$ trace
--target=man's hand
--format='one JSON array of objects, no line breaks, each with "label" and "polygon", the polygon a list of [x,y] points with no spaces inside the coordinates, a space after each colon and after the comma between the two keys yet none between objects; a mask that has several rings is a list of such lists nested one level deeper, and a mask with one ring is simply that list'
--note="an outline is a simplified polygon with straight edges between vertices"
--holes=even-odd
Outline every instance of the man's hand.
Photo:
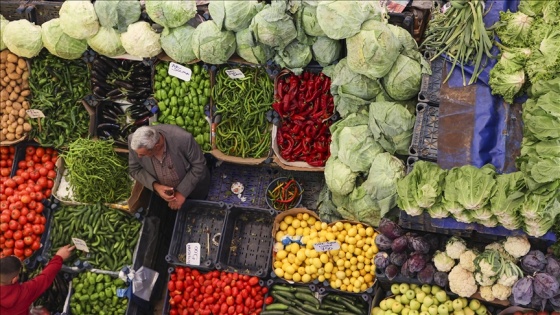
[{"label": "man's hand", "polygon": [[71,245],[67,245],[58,249],[58,250],[56,253],[56,255],[60,256],[64,260],[68,259],[71,256],[72,252],[75,248],[75,246]]},{"label": "man's hand", "polygon": [[166,201],[171,202],[176,200],[176,193],[174,194],[169,195],[165,192],[168,191],[174,191],[174,188],[160,184],[156,182],[155,181],[153,185],[154,191],[155,191],[159,194],[158,195]]},{"label": "man's hand", "polygon": [[179,210],[182,206],[184,203],[186,199],[180,192],[175,192],[175,200],[169,202],[168,206],[173,210]]}]

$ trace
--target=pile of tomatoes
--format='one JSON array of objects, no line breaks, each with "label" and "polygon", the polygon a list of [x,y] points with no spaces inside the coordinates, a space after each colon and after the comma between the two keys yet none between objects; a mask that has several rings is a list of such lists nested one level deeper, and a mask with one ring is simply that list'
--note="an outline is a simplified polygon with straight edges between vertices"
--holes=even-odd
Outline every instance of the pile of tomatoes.
[{"label": "pile of tomatoes", "polygon": [[9,177],[10,173],[4,170],[12,167],[14,149],[10,147],[0,147],[1,170],[0,185],[0,257],[14,255],[22,260],[30,256],[41,247],[40,239],[45,229],[46,219],[43,213],[44,207],[43,200],[51,196],[51,191],[56,176],[55,165],[59,153],[51,148],[26,146],[25,158],[17,163],[17,169],[15,177]]},{"label": "pile of tomatoes", "polygon": [[171,275],[168,285],[170,309],[169,314],[174,315],[201,314],[199,315],[237,314],[256,315],[260,313],[264,304],[269,304],[273,302],[272,297],[264,297],[268,291],[266,287],[261,286],[257,277],[221,271],[213,271],[202,275],[198,270],[185,267],[177,266]]}]

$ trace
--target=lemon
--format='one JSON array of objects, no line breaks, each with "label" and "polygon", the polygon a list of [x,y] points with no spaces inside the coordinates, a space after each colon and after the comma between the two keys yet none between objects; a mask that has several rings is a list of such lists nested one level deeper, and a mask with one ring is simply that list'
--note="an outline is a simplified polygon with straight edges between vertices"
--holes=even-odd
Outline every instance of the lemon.
[{"label": "lemon", "polygon": [[293,279],[293,275],[288,273],[284,273],[284,274],[283,278],[287,280],[291,280]]},{"label": "lemon", "polygon": [[366,231],[366,235],[369,236],[373,236],[374,232],[374,229],[371,227],[367,227],[365,233]]},{"label": "lemon", "polygon": [[332,250],[328,252],[333,255],[338,255],[338,254],[340,250],[336,249],[337,250]]},{"label": "lemon", "polygon": [[308,226],[308,222],[304,220],[301,220],[300,222],[300,226],[304,228]]},{"label": "lemon", "polygon": [[301,280],[301,275],[298,273],[294,273],[292,276],[293,281],[298,282],[302,281]]},{"label": "lemon", "polygon": [[321,222],[321,230],[326,230],[328,228],[328,224],[325,222]]},{"label": "lemon", "polygon": [[317,269],[322,267],[323,265],[320,259],[318,258],[313,258],[313,264]]},{"label": "lemon", "polygon": [[362,239],[358,240],[356,243],[356,247],[361,248],[365,247],[363,246],[366,245],[364,240]]},{"label": "lemon", "polygon": [[305,282],[304,283],[312,281],[311,280],[311,276],[308,274],[304,274],[301,278],[301,282]]},{"label": "lemon", "polygon": [[299,227],[295,229],[295,234],[298,235],[303,235],[303,228],[301,227]]},{"label": "lemon", "polygon": [[324,268],[319,268],[316,273],[319,275],[324,275],[325,273]]},{"label": "lemon", "polygon": [[324,282],[326,279],[324,275],[319,275],[318,278],[319,283],[320,282]]},{"label": "lemon", "polygon": [[373,249],[373,253],[376,254],[379,252],[377,245],[374,243],[372,243],[370,248]]},{"label": "lemon", "polygon": [[337,281],[331,282],[331,286],[335,289],[341,288],[340,287],[342,283],[338,278]]},{"label": "lemon", "polygon": [[351,257],[349,262],[350,262],[351,265],[356,265],[358,261],[357,257]]},{"label": "lemon", "polygon": [[367,274],[363,276],[363,278],[366,283],[370,283],[373,282],[373,275],[371,274]]},{"label": "lemon", "polygon": [[281,250],[276,253],[276,259],[281,260],[287,257],[288,254],[287,251],[283,250]]},{"label": "lemon", "polygon": [[297,229],[298,228],[301,226],[301,222],[300,220],[296,218],[295,220],[294,218],[291,224],[291,226],[292,226]]},{"label": "lemon", "polygon": [[360,269],[360,275],[362,276],[364,276],[369,273],[364,270],[366,269]]},{"label": "lemon", "polygon": [[357,261],[363,265],[363,263],[365,260],[364,256],[360,255],[358,256],[357,257]]},{"label": "lemon", "polygon": [[360,262],[356,265],[358,270],[360,270],[364,268],[365,266],[366,265],[362,262]]},{"label": "lemon", "polygon": [[296,254],[297,259],[301,261],[302,262],[306,260],[305,250],[304,249],[300,249]]},{"label": "lemon", "polygon": [[284,275],[284,270],[281,268],[275,268],[275,271],[274,269],[275,274],[279,277],[283,277]]},{"label": "lemon", "polygon": [[364,291],[368,289],[368,287],[369,287],[373,284],[368,285],[364,283],[365,284],[361,284],[360,289],[360,291]]},{"label": "lemon", "polygon": [[311,258],[315,258],[319,257],[319,253],[314,249],[311,249],[310,252]]},{"label": "lemon", "polygon": [[354,254],[358,256],[362,254],[362,250],[359,248],[355,248],[353,252]]},{"label": "lemon", "polygon": [[282,266],[282,262],[278,260],[273,263],[273,267],[276,269],[277,268],[281,268]]},{"label": "lemon", "polygon": [[369,237],[367,237],[368,238],[365,238],[364,242],[366,243],[364,244],[370,245],[375,243],[373,239]]},{"label": "lemon", "polygon": [[346,277],[351,277],[352,275],[352,270],[348,269],[347,269],[343,272],[345,272]]},{"label": "lemon", "polygon": [[343,259],[339,259],[338,261],[337,259],[336,265],[340,267],[344,266],[344,261]]},{"label": "lemon", "polygon": [[284,230],[280,230],[276,232],[275,239],[277,242],[281,242],[283,237],[285,236]]},{"label": "lemon", "polygon": [[327,240],[330,241],[334,241],[336,238],[335,234],[331,232],[328,232],[326,235]]},{"label": "lemon", "polygon": [[356,236],[358,232],[357,233],[357,229],[352,227],[353,228],[348,229],[348,235],[352,237]]},{"label": "lemon", "polygon": [[322,229],[322,222],[320,221],[316,221],[314,224],[315,229],[318,231]]},{"label": "lemon", "polygon": [[282,231],[286,231],[287,227],[288,229],[288,224],[284,221],[282,221],[279,226],[281,232]]},{"label": "lemon", "polygon": [[352,237],[348,237],[348,239],[346,240],[348,244],[355,245],[357,242],[356,238]]},{"label": "lemon", "polygon": [[337,279],[340,279],[341,280],[346,278],[346,273],[343,271],[337,271],[336,274]]},{"label": "lemon", "polygon": [[353,255],[351,254],[353,253],[347,252],[346,251],[345,258],[347,259],[351,259]]},{"label": "lemon", "polygon": [[292,243],[290,246],[290,251],[294,254],[295,254],[299,251],[300,247],[298,243]]},{"label": "lemon", "polygon": [[353,226],[351,223],[347,222],[344,223],[344,228],[346,231],[350,230]]},{"label": "lemon", "polygon": [[343,280],[342,278],[342,283],[347,286],[350,284],[351,280],[348,278],[344,278]]},{"label": "lemon", "polygon": [[359,241],[362,240],[362,236],[358,235],[355,235],[354,237],[356,240],[357,243]]},{"label": "lemon", "polygon": [[358,271],[352,271],[352,277],[355,277],[356,278],[360,276],[360,272]]},{"label": "lemon", "polygon": [[304,274],[305,274],[305,267],[301,266],[299,268],[298,266],[297,272],[300,276]]},{"label": "lemon", "polygon": [[341,250],[337,256],[338,257],[342,259],[345,259],[346,257],[346,252],[342,251]]},{"label": "lemon", "polygon": [[345,240],[345,236],[342,234],[337,234],[336,237],[339,242],[344,242]]},{"label": "lemon", "polygon": [[350,270],[353,271],[357,270],[357,266],[355,265],[351,265]]},{"label": "lemon", "polygon": [[303,218],[303,213],[298,213],[296,216],[296,217],[298,220],[302,220]]},{"label": "lemon", "polygon": [[[309,227],[307,226],[306,225],[303,229],[303,234],[301,234],[306,236],[310,235],[311,231]],[[304,222],[306,221],[301,221]]]},{"label": "lemon", "polygon": [[344,263],[344,267],[346,268],[350,268],[352,266],[349,260],[346,260]]},{"label": "lemon", "polygon": [[358,230],[358,235],[362,236],[363,237],[367,235],[366,229],[365,229],[362,227],[361,226]]},{"label": "lemon", "polygon": [[337,226],[335,225],[336,226],[329,227],[332,232],[338,232],[339,230]]},{"label": "lemon", "polygon": [[296,231],[295,228],[294,228],[291,226],[290,225],[287,229],[287,234],[291,236],[295,236],[296,235]]},{"label": "lemon", "polygon": [[365,265],[363,270],[366,270],[364,271],[368,273],[371,272],[371,265]]},{"label": "lemon", "polygon": [[327,273],[331,273],[333,269],[333,264],[331,262],[327,262],[324,267],[325,272]]},{"label": "lemon", "polygon": [[309,216],[309,219],[308,217],[307,221],[309,225],[313,225],[317,222],[318,222],[316,218],[311,216]]},{"label": "lemon", "polygon": [[348,247],[348,248],[347,252],[352,253],[354,252],[356,247],[354,246],[356,245],[350,244]]},{"label": "lemon", "polygon": [[342,284],[340,288],[340,290],[345,291],[347,291],[347,285],[343,284]]},{"label": "lemon", "polygon": [[323,253],[322,253],[319,258],[320,258],[320,261],[324,264],[326,264],[328,262],[329,258],[327,254]]},{"label": "lemon", "polygon": [[295,264],[297,259],[296,256],[290,253],[287,260],[290,264]]},{"label": "lemon", "polygon": [[320,236],[319,241],[320,242],[326,242],[327,241],[326,236]]},{"label": "lemon", "polygon": [[293,219],[294,219],[293,216],[289,215],[285,216],[287,217],[284,217],[283,221],[287,223],[288,225],[292,223]]}]

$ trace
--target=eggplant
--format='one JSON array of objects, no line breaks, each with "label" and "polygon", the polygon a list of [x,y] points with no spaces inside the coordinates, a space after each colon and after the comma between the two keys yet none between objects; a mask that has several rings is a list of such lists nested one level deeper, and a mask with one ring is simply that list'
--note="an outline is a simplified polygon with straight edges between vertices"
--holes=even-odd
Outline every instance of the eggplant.
[{"label": "eggplant", "polygon": [[109,69],[114,70],[118,69],[119,67],[119,66],[113,59],[103,56],[99,56],[99,60],[101,60]]},{"label": "eggplant", "polygon": [[114,87],[108,84],[107,83],[104,79],[102,80],[96,77],[92,77],[92,79],[91,80],[93,85],[96,86],[101,87],[107,90],[110,90],[114,88]]},{"label": "eggplant", "polygon": [[95,86],[92,91],[94,95],[99,96],[97,97],[105,98],[107,95],[107,91],[102,88],[98,86]]},{"label": "eggplant", "polygon": [[112,112],[117,116],[122,115],[124,115],[124,111],[122,109],[120,104],[111,101],[107,101],[104,103],[104,107]]},{"label": "eggplant", "polygon": [[146,116],[142,118],[138,119],[133,123],[137,126],[143,126],[148,124],[149,122],[150,115]]},{"label": "eggplant", "polygon": [[112,70],[108,67],[106,63],[105,63],[99,59],[96,59],[92,64],[94,70],[95,70],[97,74],[102,76],[103,77],[107,77],[109,73],[111,73]]},{"label": "eggplant", "polygon": [[112,135],[109,131],[101,129],[98,129],[97,131],[98,137],[103,138],[103,137],[106,138],[112,138]]},{"label": "eggplant", "polygon": [[98,125],[97,130],[104,130],[110,132],[112,135],[112,132],[119,131],[120,129],[120,125],[112,123],[102,123]]},{"label": "eggplant", "polygon": [[104,113],[101,118],[102,118],[103,123],[105,123],[118,124],[118,120],[112,116],[108,115]]},{"label": "eggplant", "polygon": [[108,97],[112,97],[115,96],[120,95],[122,96],[123,94],[121,90],[117,88],[115,89],[114,89],[106,93]]},{"label": "eggplant", "polygon": [[126,82],[122,80],[115,80],[113,83],[115,86],[123,88],[129,91],[134,91],[134,89],[135,89],[133,84]]}]

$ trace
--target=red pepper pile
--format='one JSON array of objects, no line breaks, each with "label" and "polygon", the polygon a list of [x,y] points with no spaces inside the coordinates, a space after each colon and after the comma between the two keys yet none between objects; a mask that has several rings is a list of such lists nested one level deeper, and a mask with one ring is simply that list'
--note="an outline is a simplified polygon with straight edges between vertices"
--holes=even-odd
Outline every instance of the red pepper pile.
[{"label": "red pepper pile", "polygon": [[297,76],[293,74],[282,77],[278,80],[273,108],[282,118],[277,134],[277,141],[282,158],[288,161],[303,161],[312,166],[319,167],[324,166],[330,154],[329,150],[331,137],[329,126],[333,123],[330,119],[334,110],[333,97],[330,93],[331,80],[322,73],[318,74],[305,72],[301,75]]},{"label": "red pepper pile", "polygon": [[168,289],[170,297],[170,315],[184,315],[191,314],[210,315],[235,314],[258,315],[262,310],[263,303],[269,304],[273,302],[272,297],[267,297],[266,301],[264,296],[269,290],[265,287],[260,287],[258,278],[236,273],[228,273],[221,271],[213,271],[202,275],[198,270],[185,267],[177,266],[171,275],[168,284]]}]

